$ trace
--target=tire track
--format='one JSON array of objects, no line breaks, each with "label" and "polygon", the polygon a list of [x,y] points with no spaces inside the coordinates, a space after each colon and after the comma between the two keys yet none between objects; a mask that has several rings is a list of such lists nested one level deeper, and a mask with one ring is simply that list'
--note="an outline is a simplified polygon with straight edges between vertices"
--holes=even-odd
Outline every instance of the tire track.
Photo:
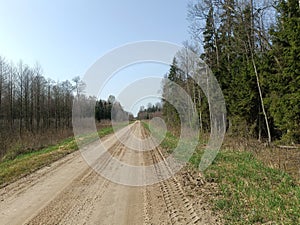
[{"label": "tire track", "polygon": [[[180,183],[172,174],[173,174],[170,167],[164,157],[159,148],[157,146],[151,153],[152,159],[158,178],[162,180],[159,184],[161,189],[166,206],[169,212],[169,217],[172,224],[200,224],[201,220],[196,213],[192,205],[188,199],[185,195]],[[163,180],[162,176],[163,172],[158,164],[162,160],[168,172],[171,177],[167,180]]]},{"label": "tire track", "polygon": [[[185,195],[180,183],[173,174],[171,169],[161,151],[159,147],[154,147],[152,151],[147,152],[150,157],[146,158],[149,162],[146,163],[154,165],[156,175],[161,182],[158,183],[160,190],[161,195],[166,207],[170,223],[178,225],[186,224],[190,225],[195,224],[200,224],[201,220],[195,211],[192,205],[188,199]],[[148,138],[149,136],[148,131],[142,126],[140,130],[143,138]],[[153,147],[156,142],[152,137],[152,142],[147,143]],[[151,195],[149,193],[147,196],[147,202],[150,203],[152,199],[149,199]],[[164,174],[170,175],[170,178],[166,180]],[[162,162],[163,166],[158,164]],[[152,206],[147,206],[149,212],[149,208]]]},{"label": "tire track", "polygon": [[[30,225],[37,224],[85,224],[94,210],[95,202],[101,201],[102,197],[109,188],[110,181],[103,179],[99,179],[99,175],[94,171],[89,168],[84,171],[67,187],[53,200],[26,224]],[[98,169],[103,169],[107,167],[111,161],[113,157],[121,160],[124,155],[124,151],[125,149],[122,143],[117,142],[107,151],[110,153],[110,157],[101,157],[95,162],[101,167]],[[124,136],[129,136],[126,132]]]}]

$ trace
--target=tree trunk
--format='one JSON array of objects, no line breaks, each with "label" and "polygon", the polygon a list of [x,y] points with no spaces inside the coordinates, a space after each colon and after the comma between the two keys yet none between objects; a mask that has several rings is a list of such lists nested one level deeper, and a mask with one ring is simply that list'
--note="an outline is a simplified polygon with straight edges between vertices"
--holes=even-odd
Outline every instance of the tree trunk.
[{"label": "tree trunk", "polygon": [[256,64],[254,58],[253,52],[251,49],[251,54],[252,62],[255,73],[258,89],[261,103],[262,111],[264,116],[267,129],[268,137],[268,142],[270,145],[271,141],[271,135],[270,131],[269,124],[267,116],[265,109],[262,93],[260,84],[259,77],[257,70]]}]

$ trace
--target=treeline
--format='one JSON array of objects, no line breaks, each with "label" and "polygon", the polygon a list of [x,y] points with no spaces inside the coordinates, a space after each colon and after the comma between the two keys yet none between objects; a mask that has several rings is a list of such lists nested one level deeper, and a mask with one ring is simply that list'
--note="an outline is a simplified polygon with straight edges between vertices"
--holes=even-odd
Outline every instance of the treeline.
[{"label": "treeline", "polygon": [[59,82],[55,82],[51,80],[47,80],[42,76],[42,72],[40,67],[31,68],[21,62],[16,66],[7,63],[4,59],[0,57],[0,120],[1,126],[6,131],[13,131],[15,135],[21,136],[23,132],[28,131],[35,133],[43,132],[44,130],[52,128],[58,129],[63,128],[67,128],[71,126],[71,112],[73,97],[73,86],[69,81]]},{"label": "treeline", "polygon": [[141,106],[138,113],[137,118],[140,120],[151,119],[155,117],[162,117],[162,104],[159,102],[157,102],[157,103],[153,105],[152,103],[148,103],[146,109],[145,106]]},{"label": "treeline", "polygon": [[9,130],[14,130],[14,134],[21,136],[23,131],[23,130],[38,133],[50,128],[54,128],[57,129],[70,127],[71,123],[70,113],[72,108],[73,94],[74,87],[69,81],[59,82],[55,82],[42,76],[42,69],[38,66],[32,68],[21,62],[16,66],[7,63],[4,58],[0,57],[0,122],[2,127]]},{"label": "treeline", "polygon": [[[85,85],[79,77],[75,77],[72,81],[54,81],[44,77],[40,66],[31,67],[25,64],[21,61],[16,65],[9,63],[2,57],[0,57],[0,146],[0,160],[5,155],[9,154],[9,157],[14,157],[21,153],[35,150],[49,145],[54,144],[63,139],[73,135],[72,126],[72,113],[77,112],[76,109],[72,111],[74,101],[80,101],[78,112],[81,117],[96,117],[97,121],[110,119],[113,114],[112,109],[114,98],[112,95],[107,101],[99,100],[92,96],[85,96],[84,91]],[[116,105],[118,113],[122,115],[122,120],[126,116],[130,115],[122,109],[121,105]]]},{"label": "treeline", "polygon": [[[185,46],[196,53],[200,52],[198,46],[203,45],[201,57],[212,70],[220,85],[226,101],[228,124],[228,131],[233,134],[256,138],[271,141],[279,139],[288,143],[300,143],[300,137],[300,25],[300,9],[298,0],[261,1],[249,0],[200,0],[192,2],[189,6],[190,29],[194,43]],[[179,70],[177,65],[182,63],[181,57],[176,57],[167,76],[171,80],[185,88],[197,106],[201,129],[209,130],[209,116],[207,100],[202,91],[194,85],[189,74]],[[175,110],[167,101],[162,109],[167,120],[171,118],[170,124],[179,120]]]},{"label": "treeline", "polygon": [[0,142],[1,146],[0,156],[2,156],[11,149],[22,151],[21,149],[26,148],[27,150],[38,148],[56,141],[60,137],[65,137],[71,135],[72,107],[74,96],[74,92],[79,92],[80,78],[74,78],[73,82],[68,81],[56,82],[50,79],[46,79],[42,74],[42,70],[40,66],[30,67],[21,61],[16,65],[9,63],[2,57],[0,57],[0,124],[1,128],[0,133]]},{"label": "treeline", "polygon": [[107,101],[103,100],[98,100],[96,101],[95,112],[95,117],[99,122],[102,120],[111,120],[118,121],[133,120],[133,115],[130,113],[124,110],[120,103],[117,101],[113,95],[110,95]]}]

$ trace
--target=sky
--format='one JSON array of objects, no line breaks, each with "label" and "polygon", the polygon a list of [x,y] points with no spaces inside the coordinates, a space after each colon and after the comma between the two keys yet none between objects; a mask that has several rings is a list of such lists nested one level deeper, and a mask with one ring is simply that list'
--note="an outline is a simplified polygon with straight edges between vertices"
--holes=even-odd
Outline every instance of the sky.
[{"label": "sky", "polygon": [[[133,0],[106,1],[100,0],[66,0],[62,1],[54,0],[49,1],[35,0],[0,0],[0,55],[10,61],[16,63],[20,60],[33,67],[38,62],[43,70],[43,75],[56,81],[69,80],[78,75],[83,76],[88,69],[102,56],[111,50],[127,43],[146,40],[158,40],[180,44],[189,39],[187,15],[187,1],[181,0],[153,0],[149,1]],[[110,83],[107,88],[112,90],[111,94],[118,95],[116,91],[121,89],[120,84]],[[167,67],[161,67],[151,70],[152,75],[155,71],[160,77],[167,71]],[[100,97],[106,98],[108,93]],[[132,79],[137,79],[137,74]],[[126,76],[131,76],[128,72]]]}]

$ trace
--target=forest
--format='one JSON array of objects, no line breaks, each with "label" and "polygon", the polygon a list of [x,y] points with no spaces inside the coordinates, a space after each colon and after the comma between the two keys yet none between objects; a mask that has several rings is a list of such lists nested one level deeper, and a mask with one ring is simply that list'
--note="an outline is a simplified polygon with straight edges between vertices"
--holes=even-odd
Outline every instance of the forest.
[{"label": "forest", "polygon": [[[192,41],[184,43],[186,48],[200,55],[202,60],[210,67],[222,90],[226,102],[227,120],[227,132],[232,135],[253,138],[269,143],[274,141],[287,144],[300,144],[300,7],[300,2],[296,0],[265,1],[251,0],[198,0],[190,2],[188,9],[189,27]],[[204,133],[210,130],[209,112],[207,99],[200,87],[191,79],[191,75],[181,70],[179,65],[184,64],[185,57],[179,53],[174,59],[166,78],[180,85],[191,97],[198,110],[200,127]],[[168,102],[164,102],[162,111],[168,125],[175,127],[179,125],[179,118],[178,113]],[[169,94],[170,90],[165,85],[163,89],[163,95]],[[203,50],[198,46],[203,46]]]},{"label": "forest", "polygon": [[[94,97],[87,97],[84,93],[84,84],[79,76],[73,78],[72,81],[54,81],[43,76],[42,68],[38,64],[33,68],[20,61],[16,66],[12,63],[8,63],[4,57],[0,57],[0,146],[0,160],[4,157],[13,158],[22,153],[34,151],[50,145],[56,144],[57,142],[73,135],[72,124],[72,108],[74,100],[79,100],[84,104],[81,106],[90,112],[84,112],[84,115],[91,115],[95,114],[95,117],[98,122],[111,119],[111,112],[115,97],[110,95],[108,100],[98,100]],[[119,106],[120,111],[125,113],[121,106]],[[91,110],[96,106],[95,110]]]}]

